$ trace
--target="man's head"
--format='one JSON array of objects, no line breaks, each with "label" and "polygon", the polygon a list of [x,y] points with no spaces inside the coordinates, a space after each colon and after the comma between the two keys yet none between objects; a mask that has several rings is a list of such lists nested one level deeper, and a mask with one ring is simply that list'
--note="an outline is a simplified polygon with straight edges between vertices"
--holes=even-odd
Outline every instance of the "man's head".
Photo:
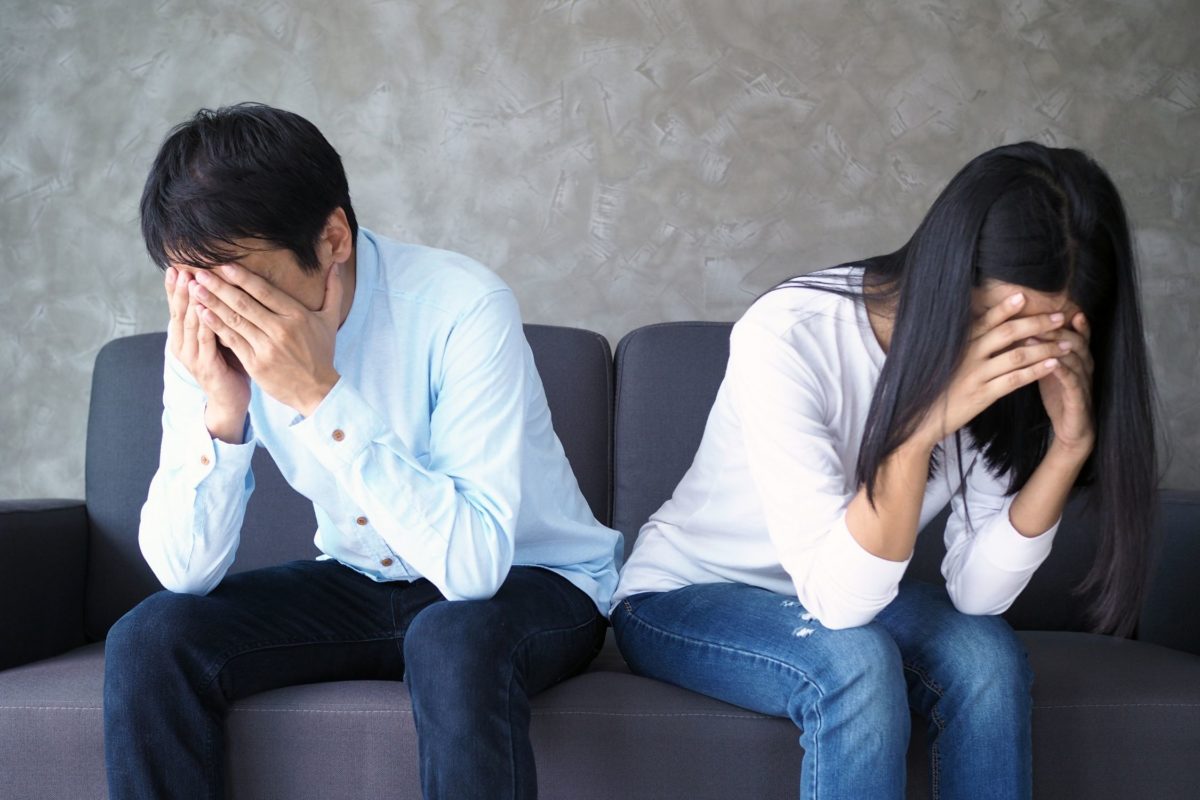
[{"label": "man's head", "polygon": [[[173,129],[162,145],[145,184],[140,204],[142,233],[151,258],[162,270],[171,265],[204,269],[243,258],[249,249],[283,249],[291,252],[303,273],[316,273],[322,270],[317,246],[332,214],[341,208],[353,239],[357,226],[340,157],[316,127],[299,115],[260,104],[245,103],[213,110],[201,109],[193,118]],[[257,240],[258,248],[247,248],[248,242]]]}]

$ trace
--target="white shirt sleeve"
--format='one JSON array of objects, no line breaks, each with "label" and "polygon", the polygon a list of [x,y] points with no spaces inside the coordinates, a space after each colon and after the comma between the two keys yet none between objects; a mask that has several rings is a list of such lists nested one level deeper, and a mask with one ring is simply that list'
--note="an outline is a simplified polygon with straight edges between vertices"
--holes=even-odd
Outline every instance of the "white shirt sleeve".
[{"label": "white shirt sleeve", "polygon": [[159,465],[140,515],[139,543],[143,556],[162,585],[171,591],[205,595],[221,581],[234,559],[246,506],[254,485],[250,462],[255,446],[251,438],[239,446],[212,439],[204,422],[205,398],[202,389],[169,350],[165,353],[162,434]]},{"label": "white shirt sleeve", "polygon": [[[955,492],[951,498],[951,512],[945,528],[946,555],[941,566],[948,592],[956,608],[964,614],[995,615],[1006,611],[1028,583],[1035,571],[1048,556],[1061,519],[1039,536],[1027,537],[1016,530],[1010,521],[1010,509],[1015,495],[1008,495],[1008,477],[992,475],[978,449],[964,446],[963,459],[969,466],[965,483],[966,509],[963,503],[963,492]],[[952,446],[952,437],[946,444]]]},{"label": "white shirt sleeve", "polygon": [[847,490],[856,481],[848,480],[825,409],[825,392],[796,349],[771,332],[743,321],[733,328],[727,374],[733,403],[742,431],[749,467],[764,512],[769,535],[804,607],[827,628],[836,629],[865,625],[896,596],[900,579],[909,563],[885,560],[867,552],[852,536],[845,524],[846,508],[856,492]]},{"label": "white shirt sleeve", "polygon": [[[507,576],[513,560],[520,499],[524,409],[527,400],[527,346],[515,298],[506,290],[489,293],[457,322],[449,338],[430,423],[430,452],[425,462],[415,457],[410,447],[352,385],[340,380],[312,415],[291,428],[343,490],[364,512],[362,524],[372,525],[390,548],[430,581],[449,599],[483,599],[493,596]],[[354,525],[354,520],[340,520],[337,524]]]}]

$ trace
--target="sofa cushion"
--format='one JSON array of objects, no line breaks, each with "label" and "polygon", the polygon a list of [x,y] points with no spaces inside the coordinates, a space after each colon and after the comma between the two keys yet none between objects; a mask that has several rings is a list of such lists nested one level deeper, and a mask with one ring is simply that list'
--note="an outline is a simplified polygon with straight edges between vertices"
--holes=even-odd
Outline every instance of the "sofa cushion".
[{"label": "sofa cushion", "polygon": [[730,323],[706,322],[684,322],[650,325],[630,332],[619,342],[614,363],[616,379],[613,525],[624,534],[626,554],[630,553],[639,528],[660,505],[668,499],[693,460],[728,360]]},{"label": "sofa cushion", "polygon": [[[794,798],[801,756],[792,722],[749,712],[675,687],[629,674],[610,639],[590,670],[534,698],[532,732],[543,798]],[[1200,657],[1153,645],[1079,633],[1023,632],[1035,674],[1034,744],[1036,796],[1044,798],[1193,798],[1200,775]],[[231,798],[419,797],[415,736],[406,686],[397,682],[362,681],[315,684],[266,692],[236,703],[227,722]],[[0,675],[0,798],[104,797],[102,722],[103,649],[99,643]],[[909,755],[909,798],[929,797],[922,726],[916,725]]]},{"label": "sofa cushion", "polygon": [[[164,333],[124,337],[102,347],[95,364],[87,439],[86,490],[90,532],[85,629],[90,640],[102,639],[112,623],[147,595],[162,588],[140,555],[137,538],[140,509],[157,466],[161,434]],[[527,325],[525,331],[546,392],[554,426],[592,512],[604,523],[610,518],[611,353],[606,339],[594,332],[557,326]],[[252,460],[256,486],[247,509],[239,551],[231,571],[236,572],[318,555],[312,540],[316,525],[312,507],[284,481],[270,456],[260,447]]]}]

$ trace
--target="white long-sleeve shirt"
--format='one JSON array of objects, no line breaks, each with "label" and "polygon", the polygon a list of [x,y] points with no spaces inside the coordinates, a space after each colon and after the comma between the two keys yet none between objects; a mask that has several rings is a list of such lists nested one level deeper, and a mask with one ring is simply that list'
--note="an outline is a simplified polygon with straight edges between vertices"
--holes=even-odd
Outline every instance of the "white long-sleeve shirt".
[{"label": "white long-sleeve shirt", "polygon": [[[885,359],[861,301],[810,288],[782,288],[759,298],[732,329],[729,362],[693,463],[671,497],[643,527],[621,577],[612,605],[633,594],[715,582],[740,582],[797,598],[824,626],[836,629],[866,624],[895,597],[908,562],[889,561],[867,552],[850,533],[845,522],[846,508],[857,491],[856,464],[872,397]],[[946,556],[941,568],[956,608],[970,614],[998,614],[1008,608],[1049,553],[1058,524],[1035,538],[1022,536],[1010,523],[1007,476],[992,475],[965,429],[962,433],[969,525],[962,505],[959,464],[953,436],[944,441],[939,466],[927,486],[920,517],[922,528],[950,501],[953,510],[945,529]],[[861,268],[846,268],[824,272],[828,276],[844,275],[848,288],[861,288]]]},{"label": "white long-sleeve shirt", "polygon": [[350,312],[337,334],[333,364],[342,377],[308,419],[252,385],[245,443],[236,446],[211,438],[204,423],[205,397],[200,387],[168,349],[165,366],[163,432],[159,466],[142,511],[139,538],[142,553],[165,588],[205,594],[219,583],[235,558],[247,502],[255,484],[249,463],[255,446],[267,447],[285,479],[314,505],[317,523],[314,541],[323,554],[378,581],[427,578],[449,599],[487,598],[497,590],[514,564],[543,566],[566,577],[605,611],[615,584],[620,535],[595,521],[554,432],[542,384],[525,337],[515,296],[496,275],[463,255],[395,242],[360,229],[356,251],[356,284]]}]

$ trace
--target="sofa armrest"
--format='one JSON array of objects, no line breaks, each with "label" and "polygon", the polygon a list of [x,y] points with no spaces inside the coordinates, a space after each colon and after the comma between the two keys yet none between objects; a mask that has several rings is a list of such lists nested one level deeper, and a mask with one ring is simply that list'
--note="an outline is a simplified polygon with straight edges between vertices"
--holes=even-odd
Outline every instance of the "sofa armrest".
[{"label": "sofa armrest", "polygon": [[1147,597],[1141,614],[1137,639],[1200,655],[1200,491],[1163,490],[1160,495],[1159,541],[1151,571]]},{"label": "sofa armrest", "polygon": [[59,654],[86,642],[83,629],[88,522],[84,502],[75,500],[28,500],[24,501],[0,501],[0,670]]}]

